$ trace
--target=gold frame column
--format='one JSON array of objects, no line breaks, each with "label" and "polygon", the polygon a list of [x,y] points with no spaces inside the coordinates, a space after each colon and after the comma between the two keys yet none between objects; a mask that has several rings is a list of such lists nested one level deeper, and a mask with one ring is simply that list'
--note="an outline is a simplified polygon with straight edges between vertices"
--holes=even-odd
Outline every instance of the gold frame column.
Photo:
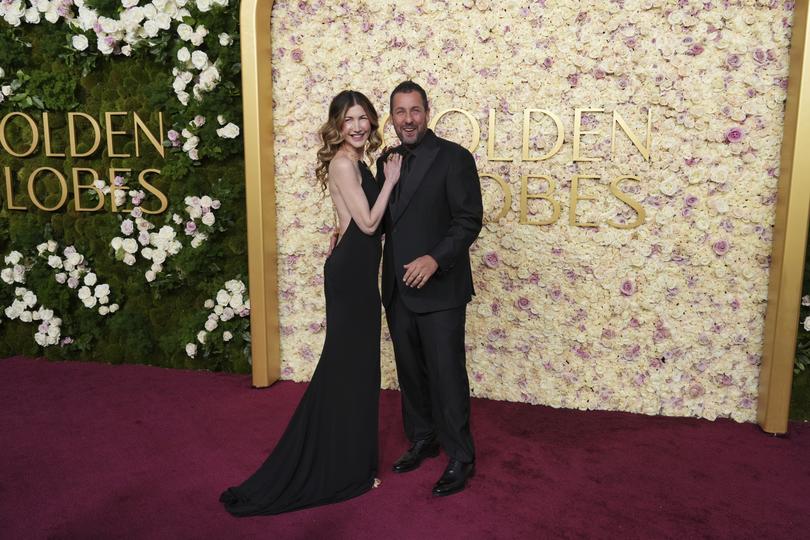
[{"label": "gold frame column", "polygon": [[762,363],[760,372],[757,420],[762,429],[769,433],[778,434],[787,433],[791,389],[799,319],[800,303],[810,207],[810,53],[807,42],[808,0],[798,0],[795,5],[790,53],[790,65],[780,165],[780,172],[771,261]]},{"label": "gold frame column", "polygon": [[272,112],[271,27],[272,0],[243,0],[240,8],[243,114],[243,136],[244,144],[248,251],[252,368],[252,383],[254,387],[267,387],[280,378],[280,339],[279,326],[277,246],[274,171],[274,141]]}]

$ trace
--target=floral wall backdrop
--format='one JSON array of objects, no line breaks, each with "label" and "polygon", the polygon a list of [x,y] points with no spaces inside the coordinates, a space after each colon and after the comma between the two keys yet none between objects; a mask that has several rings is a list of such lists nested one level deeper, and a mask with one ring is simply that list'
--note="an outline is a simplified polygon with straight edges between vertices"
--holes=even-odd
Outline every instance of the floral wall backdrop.
[{"label": "floral wall backdrop", "polygon": [[[31,155],[20,158],[3,146],[0,155],[0,358],[17,354],[40,355],[55,358],[128,362],[246,372],[250,370],[242,147],[238,6],[233,0],[5,0],[0,3],[0,117],[4,119],[4,143],[18,155],[28,148],[33,133],[23,114],[34,124],[40,141]],[[142,134],[138,151],[133,134],[135,113],[148,126],[158,143],[155,148]],[[41,167],[53,169],[34,184],[34,194],[48,211],[36,207],[27,189],[31,175]],[[71,150],[68,114],[85,114],[75,131],[77,153]],[[138,181],[139,173],[150,168],[161,171],[148,177],[150,185],[166,199],[165,209],[156,193]],[[91,119],[101,126],[103,140],[98,150],[81,157],[94,143]],[[107,112],[116,112],[114,143],[110,150],[105,125]],[[76,189],[71,179],[76,169],[86,169],[79,181],[93,188]],[[67,178],[61,189],[56,173]]]},{"label": "floral wall backdrop", "polygon": [[[449,108],[464,109],[472,118],[453,112],[438,121],[437,134],[470,146],[477,125],[482,140],[475,153],[482,179],[487,222],[472,252],[477,293],[468,311],[468,365],[473,395],[584,409],[612,409],[657,414],[754,421],[780,149],[793,2],[744,0],[720,2],[629,0],[619,1],[361,1],[276,1],[272,23],[279,235],[283,377],[307,380],[315,366],[323,339],[322,263],[333,221],[329,202],[313,183],[317,134],[332,96],[346,87],[364,91],[384,114],[389,92],[401,80],[412,77],[428,90],[434,115]],[[560,120],[565,137],[561,148],[546,160],[522,160],[525,109],[546,109]],[[553,149],[557,129],[550,115],[533,112],[527,136],[527,157],[542,157]],[[649,160],[620,128],[612,138],[613,111],[618,111],[643,148],[650,114]],[[384,345],[384,385],[396,385],[390,344]],[[571,192],[593,199],[576,201],[575,222],[596,224],[587,228],[571,222]],[[526,181],[526,214],[521,221],[521,185],[524,175],[547,175]],[[579,125],[580,155],[596,161],[574,161],[575,125]],[[612,180],[625,174],[635,176],[612,187]],[[575,108],[602,109],[582,112],[577,124]],[[490,109],[494,110],[495,128],[490,135]],[[530,196],[548,194],[556,202]]]}]

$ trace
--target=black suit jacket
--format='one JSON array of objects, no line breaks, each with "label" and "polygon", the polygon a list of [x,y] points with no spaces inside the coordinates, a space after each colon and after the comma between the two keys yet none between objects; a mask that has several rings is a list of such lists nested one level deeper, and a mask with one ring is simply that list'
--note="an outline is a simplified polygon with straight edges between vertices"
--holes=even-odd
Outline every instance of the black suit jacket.
[{"label": "black suit jacket", "polygon": [[[396,200],[391,199],[383,221],[385,240],[383,255],[382,294],[383,304],[388,308],[396,286],[405,305],[413,312],[425,313],[458,307],[470,302],[474,291],[468,250],[482,228],[483,210],[480,183],[474,158],[468,150],[453,142],[438,137],[429,129],[419,145],[413,149],[414,157],[408,174],[400,179],[399,194]],[[403,283],[404,265],[423,255],[431,255],[440,267],[422,289],[408,287]],[[377,179],[380,184],[384,181],[384,155],[377,160]]]}]

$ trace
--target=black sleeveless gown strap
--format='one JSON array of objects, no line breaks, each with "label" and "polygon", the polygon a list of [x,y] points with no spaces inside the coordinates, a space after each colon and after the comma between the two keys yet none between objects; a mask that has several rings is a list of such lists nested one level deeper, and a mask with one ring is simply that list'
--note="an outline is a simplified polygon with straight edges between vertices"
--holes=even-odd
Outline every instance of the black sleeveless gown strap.
[{"label": "black sleeveless gown strap", "polygon": [[[257,471],[239,486],[229,488],[221,494],[220,500],[231,515],[242,516],[275,514],[341,501],[360,495],[372,488],[378,466],[378,410],[380,379],[380,353],[381,307],[378,285],[378,272],[381,254],[380,230],[372,235],[363,234],[352,219],[346,231],[324,265],[324,282],[326,313],[326,335],[321,357],[310,382],[289,424],[274,450]],[[360,162],[363,190],[371,207],[380,193],[373,176],[364,163]]]}]

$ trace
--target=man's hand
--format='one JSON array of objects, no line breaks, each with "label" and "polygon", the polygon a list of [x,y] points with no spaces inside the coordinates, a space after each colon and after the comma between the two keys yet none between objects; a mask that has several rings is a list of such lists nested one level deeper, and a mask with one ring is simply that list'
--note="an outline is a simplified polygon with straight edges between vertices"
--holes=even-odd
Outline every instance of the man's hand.
[{"label": "man's hand", "polygon": [[339,236],[339,232],[334,232],[330,237],[330,242],[329,247],[327,253],[327,257],[331,256],[331,254],[335,247],[336,247]]},{"label": "man's hand", "polygon": [[425,255],[416,259],[410,263],[403,265],[406,271],[403,280],[408,287],[414,287],[421,289],[435,272],[438,268],[438,264],[433,257],[429,255]]}]

